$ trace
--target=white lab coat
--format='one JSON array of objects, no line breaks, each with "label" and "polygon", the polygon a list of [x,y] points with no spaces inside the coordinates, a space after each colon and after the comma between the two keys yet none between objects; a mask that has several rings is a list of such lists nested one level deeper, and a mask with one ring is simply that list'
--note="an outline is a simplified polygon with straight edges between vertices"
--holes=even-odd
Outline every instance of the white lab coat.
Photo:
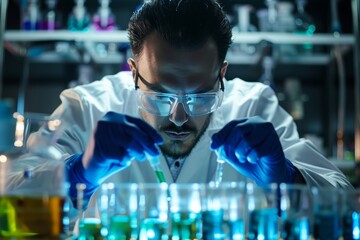
[{"label": "white lab coat", "polygon": [[[344,188],[352,187],[346,178],[337,167],[318,152],[310,141],[299,138],[297,130],[292,117],[279,106],[277,98],[272,89],[260,83],[250,83],[237,78],[230,81],[225,81],[225,91],[223,103],[219,109],[214,112],[208,128],[190,154],[186,159],[176,182],[181,183],[193,182],[204,183],[213,180],[216,167],[216,154],[209,150],[210,142],[212,134],[218,131],[227,123],[232,120],[252,116],[259,116],[273,124],[279,136],[285,155],[299,170],[308,184],[318,186],[334,186]],[[66,90],[61,95],[62,103],[53,114],[54,117],[60,118],[67,127],[66,133],[61,137],[61,143],[59,147],[65,158],[72,154],[83,152],[87,146],[88,140],[96,123],[107,111],[113,111],[140,117],[135,97],[134,82],[130,72],[121,72],[116,75],[103,77],[100,81]],[[125,182],[157,182],[154,173],[148,161],[143,162],[133,161],[130,167],[112,176],[110,181]],[[241,181],[245,178],[229,165],[225,164],[223,175],[223,181]],[[168,184],[173,182],[172,176],[165,160],[162,156],[160,160]]]},{"label": "white lab coat", "polygon": [[[337,167],[318,152],[310,141],[299,138],[296,126],[291,116],[279,106],[277,98],[272,89],[262,83],[251,83],[237,78],[230,81],[225,81],[225,91],[223,103],[219,109],[214,112],[208,128],[190,154],[186,159],[176,182],[181,183],[195,182],[200,183],[205,183],[214,179],[216,167],[216,154],[209,150],[210,142],[212,134],[218,131],[227,123],[232,120],[246,117],[259,116],[273,124],[276,130],[286,156],[300,172],[308,184],[316,186],[332,186],[351,189],[351,185],[346,178]],[[97,122],[109,111],[113,111],[139,117],[139,113],[135,97],[134,82],[130,72],[121,72],[116,75],[105,77],[99,81],[94,82],[63,91],[60,97],[62,104],[54,111],[53,116],[61,119],[66,129],[59,142],[58,148],[62,152],[64,160],[72,154],[84,152],[91,134]],[[133,161],[129,167],[111,176],[107,181],[141,183],[156,182],[156,177],[148,161],[143,162]],[[225,164],[223,172],[223,181],[241,181],[246,179],[229,165]],[[168,184],[173,182],[169,168],[164,158],[160,157],[161,165]]]}]

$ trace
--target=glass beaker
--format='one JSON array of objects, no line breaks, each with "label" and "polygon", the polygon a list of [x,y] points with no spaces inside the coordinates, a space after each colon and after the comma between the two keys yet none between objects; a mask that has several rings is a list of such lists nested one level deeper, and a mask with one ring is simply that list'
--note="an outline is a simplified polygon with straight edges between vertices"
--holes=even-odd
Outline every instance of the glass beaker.
[{"label": "glass beaker", "polygon": [[317,187],[314,187],[311,189],[313,201],[314,222],[313,231],[313,238],[321,240],[325,239],[330,240],[337,240],[341,235],[340,213],[341,209],[341,204],[340,191],[334,187],[325,187],[321,188]]},{"label": "glass beaker", "polygon": [[360,189],[356,189],[355,191],[347,190],[349,191],[343,191],[343,202],[342,217],[343,239],[346,240],[360,239]]},{"label": "glass beaker", "polygon": [[168,185],[165,183],[144,183],[138,185],[139,193],[138,191],[139,196],[138,209],[140,230],[139,235],[140,239],[145,240],[163,240],[168,239],[167,231],[168,227]]},{"label": "glass beaker", "polygon": [[6,185],[0,197],[0,237],[13,238],[40,239],[57,239],[66,238],[69,234],[69,203],[67,197],[67,185],[65,181],[64,163],[59,152],[56,147],[56,141],[61,131],[61,125],[59,120],[36,114],[26,114],[25,116],[17,115],[16,137],[15,144],[17,151],[13,151],[7,156],[8,158],[3,157],[3,162],[7,162]]},{"label": "glass beaker", "polygon": [[280,186],[280,207],[282,223],[281,236],[284,240],[292,239],[307,240],[311,238],[312,220],[312,207],[311,194],[310,190],[307,185],[293,184],[286,184],[282,183]]},{"label": "glass beaker", "polygon": [[277,184],[272,184],[264,186],[258,186],[251,182],[246,184],[246,192],[248,223],[247,221],[248,229],[247,236],[249,240],[256,239],[262,239],[273,240],[278,239],[278,230],[279,221],[277,203],[278,205]]},{"label": "glass beaker", "polygon": [[183,183],[179,184],[170,184],[169,189],[171,200],[170,199],[171,235],[172,239],[180,239],[184,240],[197,239],[202,239],[201,222],[201,205],[200,184],[192,183],[190,184]]},{"label": "glass beaker", "polygon": [[213,182],[202,186],[202,193],[201,197],[202,203],[202,233],[203,239],[213,239],[236,240],[240,240],[245,239],[244,210],[245,210],[245,184],[242,182],[231,182],[223,183],[218,186]]},{"label": "glass beaker", "polygon": [[[101,187],[100,195],[98,198],[98,204],[102,223],[105,230],[106,235],[108,240],[115,239],[122,239],[124,240],[137,239],[138,235],[137,210],[138,205],[137,184],[133,183],[104,183]],[[102,232],[104,233],[104,229]]]}]

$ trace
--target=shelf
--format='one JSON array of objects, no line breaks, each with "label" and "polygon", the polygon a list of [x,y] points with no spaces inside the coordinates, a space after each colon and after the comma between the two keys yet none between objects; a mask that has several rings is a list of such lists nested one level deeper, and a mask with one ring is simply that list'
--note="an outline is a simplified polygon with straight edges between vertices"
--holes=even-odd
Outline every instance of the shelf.
[{"label": "shelf", "polygon": [[128,35],[127,31],[102,32],[95,32],[91,31],[85,32],[72,32],[65,30],[51,31],[19,31],[9,30],[11,31],[6,31],[4,37],[5,41],[16,42],[28,42],[51,41],[69,41],[90,42],[88,41],[97,42],[122,42],[126,43],[129,42]]},{"label": "shelf", "polygon": [[[310,55],[306,55],[286,56],[279,56],[276,60],[277,63],[282,64],[309,65],[318,65],[320,66],[328,64],[331,59],[330,55],[328,54],[314,54]],[[258,64],[260,56],[256,55],[237,54],[229,51],[226,57],[226,59],[230,65],[231,64],[251,65]]]},{"label": "shelf", "polygon": [[[87,41],[102,42],[122,42],[126,43],[129,42],[127,31],[99,32],[90,31],[86,32],[71,32],[66,30],[50,31],[27,31],[7,30],[4,36],[5,41],[21,42],[42,41],[82,41],[89,42]],[[257,32],[248,32],[244,33],[233,33],[233,43],[244,43],[255,44],[264,41],[268,41],[274,44],[302,44],[306,43],[318,45],[351,45],[355,43],[354,35],[349,34],[345,34],[337,36],[333,34],[316,34],[311,37],[307,36],[290,33]]]},{"label": "shelf", "polygon": [[342,169],[355,169],[356,162],[352,160],[341,160],[337,159],[334,157],[330,157],[329,160],[331,162],[339,168]]},{"label": "shelf", "polygon": [[353,35],[349,34],[345,34],[337,36],[333,34],[316,34],[312,36],[301,35],[292,33],[284,33],[262,32],[249,32],[245,33],[233,33],[233,43],[245,43],[254,44],[258,43],[262,41],[268,41],[274,44],[305,44],[303,43],[318,45],[352,45],[355,43],[355,39]]}]

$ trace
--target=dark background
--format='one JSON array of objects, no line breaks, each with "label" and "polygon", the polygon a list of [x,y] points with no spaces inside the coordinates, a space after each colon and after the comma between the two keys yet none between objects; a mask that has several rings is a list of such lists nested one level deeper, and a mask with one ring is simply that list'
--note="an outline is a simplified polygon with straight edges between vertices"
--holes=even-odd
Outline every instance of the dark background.
[{"label": "dark background", "polygon": [[[300,64],[286,64],[276,63],[274,71],[274,81],[278,93],[282,93],[285,79],[292,77],[297,78],[301,81],[303,93],[308,100],[303,103],[304,109],[304,118],[296,121],[301,136],[308,136],[308,134],[318,137],[324,142],[324,155],[331,156],[335,154],[337,102],[337,93],[338,83],[336,66],[332,60],[329,64],[322,65]],[[69,82],[77,78],[77,69],[78,63],[71,62],[45,63],[30,62],[29,79],[29,84],[26,90],[25,110],[31,112],[51,113],[60,103],[59,93],[69,86]],[[344,53],[346,72],[347,96],[347,102],[345,132],[345,148],[351,153],[353,149],[354,116],[353,67],[353,58],[351,49]],[[4,68],[4,86],[3,95],[13,99],[16,103],[24,59],[5,51]],[[305,11],[312,16],[317,29],[315,33],[331,33],[330,0],[309,0]],[[132,13],[141,2],[136,0],[112,0],[111,6],[116,18],[117,26],[124,31],[127,27],[127,23]],[[262,73],[262,67],[260,62],[256,64],[231,64],[226,75],[227,80],[238,76],[247,81],[258,81]],[[338,7],[339,18],[343,33],[352,33],[351,0],[338,0]],[[264,0],[221,0],[221,4],[231,19],[235,19],[234,4],[250,4],[256,9],[265,8]],[[20,11],[18,1],[9,0],[6,29],[13,30],[19,29],[20,23]],[[94,80],[106,74],[112,74],[117,72],[122,68],[120,64],[93,65],[94,73]],[[63,24],[66,28],[66,21],[73,6],[73,1],[59,0],[57,6],[58,13],[62,20]],[[98,0],[87,0],[85,4],[90,14],[94,14],[98,7]],[[316,46],[316,52],[330,54],[330,46]],[[255,12],[251,19],[253,25],[257,25]],[[44,8],[44,0],[41,4]]]}]

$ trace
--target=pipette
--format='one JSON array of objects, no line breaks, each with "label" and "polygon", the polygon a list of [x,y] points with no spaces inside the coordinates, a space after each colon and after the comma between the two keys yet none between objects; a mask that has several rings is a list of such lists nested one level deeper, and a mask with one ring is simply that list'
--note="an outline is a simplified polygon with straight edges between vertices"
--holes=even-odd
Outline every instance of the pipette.
[{"label": "pipette", "polygon": [[215,185],[217,188],[222,181],[223,169],[223,167],[225,160],[221,159],[220,156],[220,149],[216,151],[215,152],[217,156],[217,167],[215,177]]}]

